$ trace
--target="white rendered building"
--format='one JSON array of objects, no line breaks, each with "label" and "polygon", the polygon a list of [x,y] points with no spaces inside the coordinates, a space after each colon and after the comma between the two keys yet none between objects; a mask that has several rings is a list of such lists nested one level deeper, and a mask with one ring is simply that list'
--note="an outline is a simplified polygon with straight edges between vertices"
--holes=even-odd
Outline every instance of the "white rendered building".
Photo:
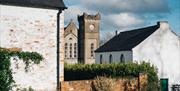
[{"label": "white rendered building", "polygon": [[158,69],[158,76],[161,78],[166,78],[169,80],[169,84],[180,84],[180,40],[179,36],[174,33],[171,29],[167,21],[161,21],[156,25],[138,29],[122,32],[111,39],[110,40],[95,51],[96,61],[96,63],[117,63],[121,62],[126,63],[130,61],[136,62],[140,62],[145,61],[155,65]]}]

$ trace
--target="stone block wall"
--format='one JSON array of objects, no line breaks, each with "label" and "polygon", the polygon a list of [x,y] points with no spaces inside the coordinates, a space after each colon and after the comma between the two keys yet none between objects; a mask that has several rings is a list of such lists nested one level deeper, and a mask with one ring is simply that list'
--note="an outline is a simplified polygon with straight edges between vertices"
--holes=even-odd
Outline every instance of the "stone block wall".
[{"label": "stone block wall", "polygon": [[[20,7],[12,6],[0,5],[0,47],[7,48],[18,48],[24,51],[37,52],[44,56],[44,60],[38,65],[33,65],[27,74],[24,70],[24,63],[20,60],[16,61],[13,57],[11,61],[12,66],[11,66],[13,73],[13,78],[16,82],[17,88],[26,88],[30,87],[36,90],[37,91],[55,91],[56,89],[56,51],[57,45],[56,47],[56,42],[57,28],[56,30],[57,24],[57,20],[56,16],[58,11],[56,10],[41,9],[33,8]],[[60,45],[62,45],[60,48],[60,62],[64,63],[63,62],[64,58],[64,43],[64,12],[62,12],[60,16]],[[19,69],[16,69],[17,63],[19,67]]]},{"label": "stone block wall", "polygon": [[[137,77],[131,78],[127,79],[129,78],[124,78],[114,79],[114,84],[113,89],[114,87],[113,91],[146,91],[147,89],[147,82],[148,78],[146,74],[140,74],[139,78]],[[92,83],[96,80],[80,80],[76,81],[66,81],[62,82],[62,91],[93,91],[91,87]]]}]

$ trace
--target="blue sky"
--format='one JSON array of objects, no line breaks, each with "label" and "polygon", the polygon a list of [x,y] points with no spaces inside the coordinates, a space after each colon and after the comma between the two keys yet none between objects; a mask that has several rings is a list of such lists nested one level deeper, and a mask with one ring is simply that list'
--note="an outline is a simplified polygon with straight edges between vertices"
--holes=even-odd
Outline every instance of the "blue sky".
[{"label": "blue sky", "polygon": [[179,35],[180,35],[180,0],[64,0],[65,3],[68,8],[65,12],[65,24],[67,25],[70,20],[73,19],[76,23],[78,26],[77,19],[77,15],[82,15],[83,12],[87,12],[89,14],[96,14],[98,11],[101,15],[101,33],[109,32],[113,32],[117,30],[119,31],[123,31],[147,26],[154,25],[159,21],[168,21],[170,25],[172,30]]}]

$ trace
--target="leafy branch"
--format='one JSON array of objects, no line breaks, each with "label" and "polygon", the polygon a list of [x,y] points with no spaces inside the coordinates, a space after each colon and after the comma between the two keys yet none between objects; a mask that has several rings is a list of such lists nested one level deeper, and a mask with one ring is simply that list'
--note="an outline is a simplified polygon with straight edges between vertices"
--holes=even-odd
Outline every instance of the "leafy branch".
[{"label": "leafy branch", "polygon": [[25,64],[25,70],[27,73],[30,64],[39,64],[43,59],[42,55],[38,54],[40,53],[34,52],[25,52],[17,51],[13,51],[9,49],[1,48],[0,46],[0,91],[8,91],[12,89],[12,84],[15,83],[12,76],[12,69],[10,69],[11,64],[10,59],[12,57],[17,57],[22,60],[23,60],[23,61]]}]

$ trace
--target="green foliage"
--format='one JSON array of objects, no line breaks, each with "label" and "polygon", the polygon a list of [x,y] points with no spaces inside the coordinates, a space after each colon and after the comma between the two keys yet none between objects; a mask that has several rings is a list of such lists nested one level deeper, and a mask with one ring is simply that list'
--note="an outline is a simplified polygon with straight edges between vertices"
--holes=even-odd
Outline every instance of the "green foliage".
[{"label": "green foliage", "polygon": [[8,56],[8,53],[4,51],[0,51],[0,91],[9,91],[11,89],[12,85],[12,84],[14,81],[13,80],[12,73],[10,67],[10,60],[9,62],[10,56]]},{"label": "green foliage", "polygon": [[16,91],[35,91],[31,86],[28,88],[17,88]]},{"label": "green foliage", "polygon": [[15,83],[12,76],[12,72],[10,68],[11,65],[10,60],[11,57],[15,57],[15,56],[19,58],[20,59],[22,59],[26,66],[25,65],[25,70],[28,71],[28,68],[30,64],[39,64],[42,59],[43,61],[43,59],[42,55],[39,54],[35,52],[25,52],[11,51],[7,49],[1,48],[0,49],[0,91],[8,91],[12,89],[13,83]]},{"label": "green foliage", "polygon": [[93,79],[98,76],[104,76],[116,78],[121,77],[138,77],[139,75],[139,73],[147,73],[148,77],[148,84],[151,84],[148,87],[149,91],[156,91],[152,89],[158,87],[158,80],[157,71],[156,67],[155,67],[149,63],[142,62],[141,64],[136,63],[132,63],[122,64],[123,63],[117,64],[85,64],[86,65],[80,64],[70,65],[66,64],[64,70],[65,80],[78,80]]}]

